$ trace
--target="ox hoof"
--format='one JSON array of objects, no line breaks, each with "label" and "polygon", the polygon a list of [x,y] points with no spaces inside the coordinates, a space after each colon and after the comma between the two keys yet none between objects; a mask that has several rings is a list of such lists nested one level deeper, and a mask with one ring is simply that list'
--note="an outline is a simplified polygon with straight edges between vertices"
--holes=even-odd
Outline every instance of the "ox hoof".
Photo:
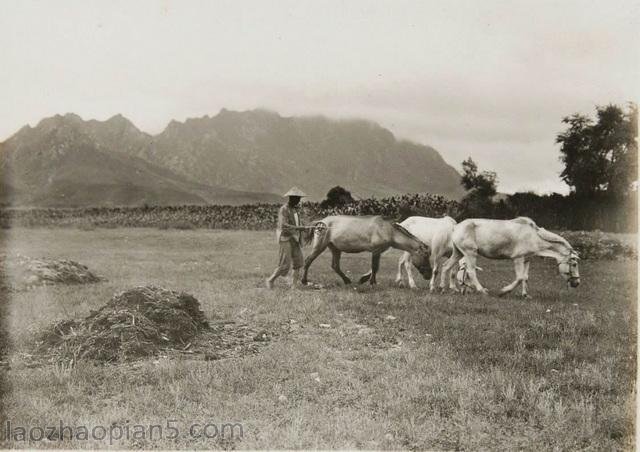
[{"label": "ox hoof", "polygon": [[485,288],[479,291],[482,295],[487,296],[489,295],[489,293],[488,289]]},{"label": "ox hoof", "polygon": [[522,294],[521,297],[523,299],[530,299],[531,297],[527,294]]}]

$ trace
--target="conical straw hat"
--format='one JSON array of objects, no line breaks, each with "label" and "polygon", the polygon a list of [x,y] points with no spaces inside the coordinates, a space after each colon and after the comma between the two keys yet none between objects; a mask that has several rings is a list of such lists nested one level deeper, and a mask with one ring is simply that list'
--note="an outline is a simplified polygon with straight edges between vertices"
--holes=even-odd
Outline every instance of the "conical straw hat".
[{"label": "conical straw hat", "polygon": [[293,196],[302,197],[306,197],[307,195],[301,190],[297,187],[293,186],[288,192],[283,195],[283,197]]}]

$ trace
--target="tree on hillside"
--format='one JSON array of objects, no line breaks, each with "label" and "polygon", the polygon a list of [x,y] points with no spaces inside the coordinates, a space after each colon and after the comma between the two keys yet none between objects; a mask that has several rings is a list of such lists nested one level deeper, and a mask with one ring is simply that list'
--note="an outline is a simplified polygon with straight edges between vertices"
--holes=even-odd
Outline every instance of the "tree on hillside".
[{"label": "tree on hillside", "polygon": [[351,192],[340,186],[335,186],[327,192],[326,199],[321,202],[321,207],[326,208],[335,207],[339,207],[354,201]]},{"label": "tree on hillside", "polygon": [[479,174],[477,165],[470,157],[462,162],[462,173],[461,183],[468,192],[461,201],[462,208],[465,216],[469,217],[474,216],[493,216],[494,205],[492,199],[497,192],[497,174],[492,171],[484,171]]},{"label": "tree on hillside", "polygon": [[617,198],[626,196],[632,189],[634,183],[637,179],[637,161],[638,111],[637,104],[630,103],[626,111],[616,105],[596,106],[596,121],[582,114],[577,114],[563,118],[562,122],[567,125],[567,129],[556,136],[556,143],[560,144],[561,160],[565,166],[560,176],[571,188],[576,195],[590,196],[600,194],[606,194]]}]

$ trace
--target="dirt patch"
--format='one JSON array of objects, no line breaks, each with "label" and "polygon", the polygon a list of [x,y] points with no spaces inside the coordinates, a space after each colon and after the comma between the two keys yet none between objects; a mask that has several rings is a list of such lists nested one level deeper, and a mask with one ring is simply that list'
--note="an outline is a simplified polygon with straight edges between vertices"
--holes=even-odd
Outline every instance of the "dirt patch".
[{"label": "dirt patch", "polygon": [[106,279],[90,271],[88,267],[75,261],[70,260],[36,259],[20,255],[3,258],[3,264],[10,278],[10,287],[16,290],[24,290],[32,287],[53,284],[83,284],[100,282]]}]

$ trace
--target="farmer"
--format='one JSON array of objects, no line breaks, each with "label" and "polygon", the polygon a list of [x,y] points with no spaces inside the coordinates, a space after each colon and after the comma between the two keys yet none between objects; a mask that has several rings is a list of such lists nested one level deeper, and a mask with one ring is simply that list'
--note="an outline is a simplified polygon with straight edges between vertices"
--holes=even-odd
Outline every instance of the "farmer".
[{"label": "farmer", "polygon": [[282,196],[288,197],[288,202],[279,208],[276,236],[279,246],[279,262],[278,266],[270,277],[266,281],[266,285],[269,289],[273,288],[274,281],[280,276],[286,276],[293,266],[292,287],[296,287],[299,279],[299,270],[303,265],[303,256],[301,246],[301,231],[305,229],[301,222],[300,213],[298,208],[301,198],[307,195],[298,188],[294,187]]}]

